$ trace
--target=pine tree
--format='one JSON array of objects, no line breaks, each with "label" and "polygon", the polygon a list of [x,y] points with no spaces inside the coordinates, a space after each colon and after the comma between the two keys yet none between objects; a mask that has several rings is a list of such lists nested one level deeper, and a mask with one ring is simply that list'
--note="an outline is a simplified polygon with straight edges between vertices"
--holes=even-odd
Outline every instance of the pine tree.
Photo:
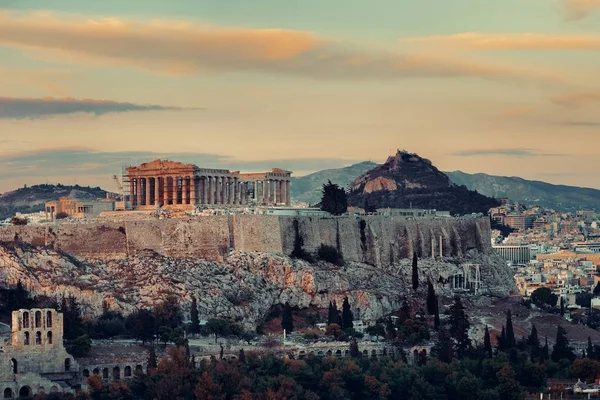
[{"label": "pine tree", "polygon": [[192,296],[191,311],[190,310],[191,322],[191,332],[195,334],[201,333],[200,332],[200,327],[197,303],[195,296]]},{"label": "pine tree", "polygon": [[513,327],[511,315],[511,311],[509,310],[507,311],[506,324],[506,347],[507,349],[511,349],[515,347],[516,343]]},{"label": "pine tree", "polygon": [[417,256],[416,251],[413,255],[412,266],[412,286],[414,291],[417,291],[419,284],[418,275]]},{"label": "pine tree", "polygon": [[565,312],[565,306],[564,299],[561,295],[560,300],[560,312],[561,316],[564,316]]},{"label": "pine tree", "polygon": [[284,306],[282,318],[282,327],[286,332],[288,334],[292,332],[294,328],[293,323],[293,317],[291,308],[288,302],[286,302]]},{"label": "pine tree", "polygon": [[428,288],[426,304],[427,304],[427,311],[429,315],[434,315],[435,313],[436,305],[436,301],[437,301],[434,287],[431,281],[428,278],[427,282],[427,286]]},{"label": "pine tree", "polygon": [[565,329],[559,325],[557,329],[556,341],[555,342],[551,356],[551,359],[556,362],[557,362],[563,359],[573,360],[576,358],[573,352],[572,348],[569,347],[569,344]]},{"label": "pine tree", "polygon": [[321,210],[326,211],[334,215],[340,215],[346,212],[348,204],[347,199],[347,195],[344,189],[339,187],[337,184],[333,184],[330,180],[327,184],[323,184],[322,193],[321,206]]},{"label": "pine tree", "polygon": [[439,335],[439,340],[432,349],[432,354],[436,357],[442,362],[447,363],[451,363],[453,358],[454,352],[453,350],[452,339],[446,329],[441,329]]},{"label": "pine tree", "polygon": [[595,359],[594,348],[592,344],[591,337],[588,336],[587,357],[591,359]]},{"label": "pine tree", "polygon": [[348,297],[345,297],[343,302],[342,309],[342,328],[344,329],[349,328],[353,328],[353,315],[351,311],[350,306],[348,299]]},{"label": "pine tree", "polygon": [[485,329],[484,338],[484,347],[483,352],[484,350],[484,356],[487,358],[492,358],[492,349],[490,337],[489,332],[487,325],[486,325]]},{"label": "pine tree", "polygon": [[600,282],[598,282],[593,291],[593,295],[595,296],[599,296],[600,294]]},{"label": "pine tree", "polygon": [[238,358],[240,363],[245,364],[246,360],[246,358],[245,353],[243,348],[241,348],[239,352],[239,356]]}]

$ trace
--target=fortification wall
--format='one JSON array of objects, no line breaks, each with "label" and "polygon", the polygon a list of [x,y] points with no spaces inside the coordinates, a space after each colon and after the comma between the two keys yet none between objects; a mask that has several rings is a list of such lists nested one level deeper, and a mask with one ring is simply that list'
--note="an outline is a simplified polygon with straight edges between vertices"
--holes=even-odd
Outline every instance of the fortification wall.
[{"label": "fortification wall", "polygon": [[485,253],[490,251],[490,227],[488,218],[442,219],[411,219],[381,216],[320,218],[255,215],[236,215],[232,216],[213,216],[190,219],[149,220],[107,223],[63,224],[48,226],[15,226],[0,228],[0,240],[9,242],[16,239],[36,245],[46,245],[75,255],[88,256],[126,256],[149,250],[168,256],[180,258],[192,257],[213,260],[222,260],[230,250],[253,251],[290,254],[294,246],[295,234],[294,221],[298,220],[298,231],[306,251],[315,253],[322,244],[337,247],[342,253],[345,260],[363,262],[378,266],[387,266],[403,258],[410,258],[414,252],[423,257],[429,257],[432,253],[432,240],[437,257],[441,237],[444,256],[459,255],[473,248]]}]

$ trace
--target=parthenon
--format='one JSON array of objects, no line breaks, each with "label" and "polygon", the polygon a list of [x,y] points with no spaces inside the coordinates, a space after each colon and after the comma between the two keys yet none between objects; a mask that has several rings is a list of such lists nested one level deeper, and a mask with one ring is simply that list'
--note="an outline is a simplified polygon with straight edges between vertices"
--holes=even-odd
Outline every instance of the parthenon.
[{"label": "parthenon", "polygon": [[241,206],[250,204],[265,205],[290,205],[290,179],[292,172],[276,168],[264,173],[243,173],[221,169],[201,168],[193,164],[187,164],[166,160],[157,160],[126,168],[126,177],[129,182],[129,192],[132,209],[143,209],[154,208],[158,206],[168,208],[192,209],[199,205],[208,206]]}]

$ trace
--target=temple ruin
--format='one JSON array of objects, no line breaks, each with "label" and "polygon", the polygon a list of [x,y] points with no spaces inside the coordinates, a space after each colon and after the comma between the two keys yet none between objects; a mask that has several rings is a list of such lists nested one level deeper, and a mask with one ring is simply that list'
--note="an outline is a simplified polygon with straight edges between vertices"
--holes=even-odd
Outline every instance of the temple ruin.
[{"label": "temple ruin", "polygon": [[292,172],[276,168],[264,173],[243,173],[221,169],[201,168],[195,165],[159,159],[154,161],[126,168],[124,181],[129,187],[130,204],[132,209],[149,209],[159,207],[183,209],[193,209],[197,206],[241,206],[250,204],[263,205],[290,205],[290,179]]}]

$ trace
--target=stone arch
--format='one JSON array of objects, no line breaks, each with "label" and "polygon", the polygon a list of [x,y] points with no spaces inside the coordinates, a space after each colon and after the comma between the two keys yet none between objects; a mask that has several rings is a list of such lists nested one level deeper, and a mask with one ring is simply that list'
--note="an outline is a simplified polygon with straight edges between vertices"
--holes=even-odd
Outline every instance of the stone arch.
[{"label": "stone arch", "polygon": [[29,345],[30,343],[30,333],[26,331],[24,333],[24,345]]},{"label": "stone arch", "polygon": [[26,386],[21,387],[19,391],[19,397],[24,398],[30,398],[32,394],[32,391],[30,387],[26,385]]},{"label": "stone arch", "polygon": [[53,342],[53,336],[52,331],[48,331],[47,334],[47,344],[52,344]]},{"label": "stone arch", "polygon": [[43,386],[39,386],[41,387],[38,387],[38,391],[36,392],[39,394],[43,394],[41,395],[45,394],[45,388]]},{"label": "stone arch", "polygon": [[22,324],[23,328],[29,328],[30,322],[30,316],[29,312],[25,311],[22,316]]},{"label": "stone arch", "polygon": [[51,328],[52,326],[52,313],[51,311],[47,311],[46,316],[46,326],[47,328]]},{"label": "stone arch", "polygon": [[66,358],[64,361],[64,370],[66,371],[70,371],[71,369],[71,360],[70,358]]},{"label": "stone arch", "polygon": [[135,373],[138,374],[138,373],[141,374],[143,373],[143,366],[139,364],[137,365],[136,365],[135,369]]},{"label": "stone arch", "polygon": [[5,388],[3,397],[6,399],[12,399],[13,397],[13,392],[11,388]]},{"label": "stone arch", "polygon": [[371,352],[371,357],[376,358],[377,356],[377,351],[374,349],[372,349]]},{"label": "stone arch", "polygon": [[363,356],[368,357],[368,350],[363,350]]},{"label": "stone arch", "polygon": [[37,331],[35,335],[35,344],[37,345],[41,345],[42,343],[42,335],[40,331]]},{"label": "stone arch", "polygon": [[108,379],[109,375],[108,368],[103,368],[102,372],[102,376],[104,379]]},{"label": "stone arch", "polygon": [[112,376],[114,380],[116,380],[120,379],[120,370],[119,366],[115,366],[112,371]]},{"label": "stone arch", "polygon": [[347,348],[344,352],[344,356],[347,357],[349,356],[349,351]]},{"label": "stone arch", "polygon": [[35,328],[40,328],[42,325],[42,315],[41,311],[36,311],[35,314]]},{"label": "stone arch", "polygon": [[124,371],[124,377],[131,377],[132,375],[132,370],[131,366],[127,365],[129,366],[125,366]]},{"label": "stone arch", "polygon": [[100,372],[98,368],[94,368],[92,372],[94,375],[99,375]]},{"label": "stone arch", "polygon": [[89,377],[90,373],[89,374],[89,369],[85,369],[82,371],[82,375],[85,377]]},{"label": "stone arch", "polygon": [[336,357],[341,358],[342,356],[342,352],[339,348],[336,352]]},{"label": "stone arch", "polygon": [[57,386],[52,386],[50,389],[50,393],[57,393],[59,391]]},{"label": "stone arch", "polygon": [[319,351],[317,352],[317,356],[323,357],[322,356],[324,355],[323,351]]},{"label": "stone arch", "polygon": [[18,367],[17,360],[14,358],[12,358],[11,361],[12,370],[13,374],[17,374],[18,372]]},{"label": "stone arch", "polygon": [[332,355],[332,350],[328,350],[326,354],[328,356],[326,357],[331,357]]}]

